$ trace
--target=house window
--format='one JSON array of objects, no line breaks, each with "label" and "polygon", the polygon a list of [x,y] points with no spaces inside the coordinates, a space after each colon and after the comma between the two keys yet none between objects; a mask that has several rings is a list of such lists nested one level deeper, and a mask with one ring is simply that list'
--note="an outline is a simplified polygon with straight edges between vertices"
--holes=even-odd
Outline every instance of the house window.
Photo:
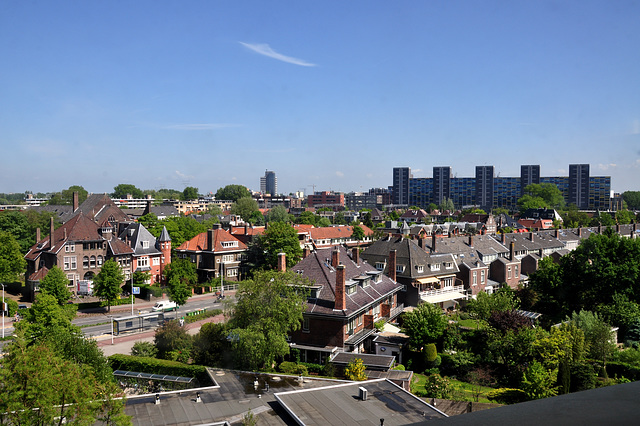
[{"label": "house window", "polygon": [[362,314],[357,317],[357,324],[358,326],[362,325],[363,317],[363,315]]},{"label": "house window", "polygon": [[424,272],[424,266],[422,265],[417,265],[416,268],[417,268],[417,272],[420,273]]},{"label": "house window", "polygon": [[483,284],[485,283],[485,270],[482,270],[481,273],[481,279],[480,283]]},{"label": "house window", "polygon": [[152,264],[155,266],[159,266],[160,264],[160,258],[158,257],[153,257],[152,260]]},{"label": "house window", "polygon": [[356,293],[357,286],[356,285],[352,285],[348,287],[347,286],[346,293],[347,295],[351,295],[355,293]]},{"label": "house window", "polygon": [[309,332],[310,330],[310,322],[308,317],[304,317],[303,320],[302,331],[305,332]]},{"label": "house window", "polygon": [[67,243],[65,247],[65,252],[75,252],[75,244],[71,242],[69,243]]},{"label": "house window", "polygon": [[232,254],[228,255],[223,255],[222,258],[222,262],[233,262],[234,260],[234,255]]},{"label": "house window", "polygon": [[447,287],[452,287],[453,283],[453,279],[452,277],[448,277],[441,280],[441,282],[442,286],[446,288]]},{"label": "house window", "polygon": [[[196,263],[196,255],[192,255],[191,254],[190,259],[192,263]],[[219,259],[217,261],[219,264]]]},{"label": "house window", "polygon": [[440,265],[439,263],[437,264],[431,264],[430,266],[430,270],[433,271],[439,271],[440,269]]},{"label": "house window", "polygon": [[[65,256],[64,259],[64,270],[76,269],[75,260],[76,259],[75,256]],[[73,262],[73,266],[72,264]]]},{"label": "house window", "polygon": [[238,269],[228,269],[227,272],[227,277],[236,277],[238,274]]},{"label": "house window", "polygon": [[146,249],[149,248],[149,241],[142,241],[142,248]]},{"label": "house window", "polygon": [[473,271],[472,276],[472,285],[477,285],[477,271]]},{"label": "house window", "polygon": [[91,256],[89,260],[89,264],[90,268],[95,268],[96,266],[96,258],[95,256]]},{"label": "house window", "polygon": [[507,278],[510,279],[512,274],[512,269],[510,265],[509,264],[507,271]]},{"label": "house window", "polygon": [[452,269],[453,267],[453,263],[451,262],[445,262],[445,264],[444,264],[446,269]]},{"label": "house window", "polygon": [[382,271],[383,271],[385,267],[385,263],[381,262],[377,262],[375,266],[377,270]]},{"label": "house window", "polygon": [[518,265],[515,265],[514,268],[514,274],[515,278],[518,278],[519,270],[519,269]]},{"label": "house window", "polygon": [[100,254],[97,258],[97,266],[100,267],[102,266],[103,262],[103,256],[101,255]]},{"label": "house window", "polygon": [[89,267],[89,258],[86,256],[84,256],[83,259],[83,268],[88,269]]},{"label": "house window", "polygon": [[354,334],[355,329],[356,327],[356,323],[357,319],[355,317],[348,322],[347,332],[349,336],[350,335]]},{"label": "house window", "polygon": [[147,257],[140,257],[139,259],[138,257],[137,266],[140,267],[148,267],[149,265],[149,258]]},{"label": "house window", "polygon": [[374,307],[373,312],[374,320],[379,318],[380,314],[380,306],[379,304]]},{"label": "house window", "polygon": [[403,273],[405,269],[405,266],[403,265],[397,265],[396,268],[396,273]]},{"label": "house window", "polygon": [[73,274],[68,274],[67,277],[69,281],[68,286],[74,286],[74,279],[75,275]]}]

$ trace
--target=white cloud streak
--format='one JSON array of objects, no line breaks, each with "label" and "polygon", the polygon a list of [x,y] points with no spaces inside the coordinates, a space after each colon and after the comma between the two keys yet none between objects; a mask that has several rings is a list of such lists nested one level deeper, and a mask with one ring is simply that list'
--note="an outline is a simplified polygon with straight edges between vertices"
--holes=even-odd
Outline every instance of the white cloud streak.
[{"label": "white cloud streak", "polygon": [[249,43],[239,42],[243,46],[261,55],[269,57],[283,62],[290,63],[296,65],[308,67],[313,67],[317,65],[304,60],[287,56],[279,53],[275,51],[267,44],[253,44]]}]

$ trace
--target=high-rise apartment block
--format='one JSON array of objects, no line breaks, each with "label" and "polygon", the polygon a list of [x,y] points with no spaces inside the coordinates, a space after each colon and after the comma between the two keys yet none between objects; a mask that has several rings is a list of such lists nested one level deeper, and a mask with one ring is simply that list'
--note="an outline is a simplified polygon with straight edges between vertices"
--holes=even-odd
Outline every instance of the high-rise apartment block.
[{"label": "high-rise apartment block", "polygon": [[[433,178],[411,178],[409,168],[394,168],[393,204],[415,205],[425,209],[430,203],[439,204],[444,197],[451,198],[457,208],[477,206],[487,211],[497,207],[513,210],[517,210],[517,201],[523,194],[525,187],[530,184],[550,183],[556,185],[561,192],[567,204],[574,203],[582,210],[609,210],[611,205],[611,176],[589,176],[589,164],[572,164],[569,169],[569,176],[541,177],[540,165],[522,165],[519,177],[494,176],[494,166],[476,166],[475,177],[453,177],[450,166],[433,167]],[[405,179],[408,179],[408,201],[401,204]]]},{"label": "high-rise apartment block", "polygon": [[264,176],[260,178],[260,192],[264,194],[277,195],[277,180],[275,172],[266,170]]},{"label": "high-rise apartment block", "polygon": [[412,177],[411,172],[409,167],[397,167],[393,169],[392,203],[396,205],[409,205],[409,182]]}]

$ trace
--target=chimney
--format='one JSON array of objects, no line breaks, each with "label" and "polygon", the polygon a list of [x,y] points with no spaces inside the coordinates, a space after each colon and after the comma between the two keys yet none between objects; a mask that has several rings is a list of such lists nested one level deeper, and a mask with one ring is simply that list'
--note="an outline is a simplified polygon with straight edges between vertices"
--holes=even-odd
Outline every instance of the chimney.
[{"label": "chimney", "polygon": [[556,228],[555,231],[555,238],[558,239],[559,239],[559,228]]},{"label": "chimney", "polygon": [[357,247],[353,247],[352,250],[352,258],[353,262],[357,265],[359,264],[359,248]]},{"label": "chimney", "polygon": [[79,195],[78,191],[74,191],[73,194],[73,212],[75,212],[78,210],[79,206]]},{"label": "chimney", "polygon": [[310,255],[310,250],[309,248],[305,246],[303,249],[303,259],[304,259]]},{"label": "chimney", "polygon": [[286,253],[282,252],[280,252],[279,254],[278,252],[277,266],[277,270],[280,272],[286,272]]},{"label": "chimney", "polygon": [[468,241],[469,247],[473,248],[473,235],[469,235]]},{"label": "chimney", "polygon": [[515,256],[514,251],[515,253],[514,247],[515,249],[515,243],[512,241],[511,240],[510,247],[510,259],[511,261],[515,260]]},{"label": "chimney", "polygon": [[582,237],[582,229],[580,226],[577,230],[577,233],[578,237]]},{"label": "chimney", "polygon": [[331,266],[335,268],[337,268],[339,264],[339,252],[337,248],[335,248],[332,252]]},{"label": "chimney", "polygon": [[67,230],[68,229],[64,228],[64,241],[68,240],[67,239]]},{"label": "chimney", "polygon": [[418,242],[419,247],[426,251],[426,238],[420,238],[419,237]]},{"label": "chimney", "polygon": [[506,243],[506,234],[503,230],[501,237],[501,242],[504,246]]},{"label": "chimney", "polygon": [[207,229],[207,245],[206,250],[209,251],[214,251],[214,244],[215,232],[213,229],[209,229],[208,231]]},{"label": "chimney", "polygon": [[543,250],[541,247],[539,250],[539,254],[538,252],[540,258],[543,258],[544,252],[543,254]]},{"label": "chimney", "polygon": [[36,230],[36,242],[39,243],[41,239],[41,231],[39,227]]},{"label": "chimney", "polygon": [[396,281],[396,256],[397,254],[396,250],[391,250],[389,254],[388,269],[388,276],[394,281]]},{"label": "chimney", "polygon": [[437,239],[435,231],[432,234],[432,241],[431,252],[436,252],[437,250],[436,243],[436,239]]},{"label": "chimney", "polygon": [[534,236],[534,232],[530,232],[530,241],[531,241],[533,242],[535,237]]},{"label": "chimney", "polygon": [[333,308],[336,310],[342,310],[346,309],[346,293],[345,286],[346,282],[345,277],[345,266],[341,264],[337,266],[336,273],[335,307]]},{"label": "chimney", "polygon": [[54,220],[52,216],[50,219],[50,249],[53,250],[54,242]]},{"label": "chimney", "polygon": [[618,223],[616,223],[616,233],[619,234],[620,234],[620,224]]}]

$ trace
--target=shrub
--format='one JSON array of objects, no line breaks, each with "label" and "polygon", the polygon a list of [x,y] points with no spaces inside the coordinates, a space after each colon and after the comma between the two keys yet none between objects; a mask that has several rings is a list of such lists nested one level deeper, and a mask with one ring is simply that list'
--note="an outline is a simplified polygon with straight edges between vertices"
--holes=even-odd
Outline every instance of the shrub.
[{"label": "shrub", "polygon": [[486,396],[490,400],[502,404],[513,404],[526,401],[527,397],[526,393],[522,389],[504,388],[501,388],[488,392]]},{"label": "shrub", "polygon": [[434,343],[430,343],[425,346],[424,351],[425,361],[433,363],[436,359],[438,354],[437,353],[436,345]]},{"label": "shrub", "polygon": [[394,370],[405,371],[405,367],[401,364],[397,364],[396,366],[392,368]]},{"label": "shrub", "polygon": [[157,350],[154,344],[150,342],[142,341],[137,341],[133,346],[131,350],[131,355],[138,357],[149,357],[154,358],[157,354]]},{"label": "shrub", "polygon": [[423,396],[433,398],[437,398],[446,399],[450,397],[452,390],[450,382],[447,378],[443,377],[438,374],[432,374],[427,377],[424,391],[424,395],[420,395],[417,393],[418,396]]},{"label": "shrub", "polygon": [[298,364],[302,366],[306,367],[307,371],[310,373],[322,374],[324,372],[325,366],[324,366],[320,364],[311,363],[299,362]]},{"label": "shrub", "polygon": [[304,375],[304,376],[308,375],[308,369],[303,365],[287,361],[280,363],[278,370],[285,374],[296,375]]},{"label": "shrub", "polygon": [[573,392],[592,389],[595,388],[596,382],[596,374],[594,369],[592,365],[585,363],[575,365],[571,366],[570,371],[570,391]]},{"label": "shrub", "polygon": [[364,372],[365,371],[365,367],[363,362],[361,358],[356,358],[348,364],[345,370],[345,375],[349,380],[358,381],[366,380],[367,377]]}]

